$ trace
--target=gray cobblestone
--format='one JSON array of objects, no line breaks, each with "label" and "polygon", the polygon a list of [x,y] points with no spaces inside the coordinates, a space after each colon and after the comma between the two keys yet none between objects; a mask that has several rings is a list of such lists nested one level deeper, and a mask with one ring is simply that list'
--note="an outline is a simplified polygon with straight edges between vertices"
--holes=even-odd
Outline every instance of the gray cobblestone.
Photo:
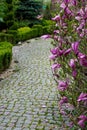
[{"label": "gray cobblestone", "polygon": [[[50,44],[50,40],[45,41],[41,39],[37,39],[39,40],[31,40],[29,44],[25,43],[22,45],[13,47],[13,59],[17,60],[18,62],[16,66],[16,70],[12,75],[0,82],[0,130],[59,130],[61,129],[55,127],[57,120],[56,116],[58,108],[57,100],[56,85],[52,78],[52,75],[50,67],[49,56],[51,46]],[[53,112],[56,113],[53,118]]]}]

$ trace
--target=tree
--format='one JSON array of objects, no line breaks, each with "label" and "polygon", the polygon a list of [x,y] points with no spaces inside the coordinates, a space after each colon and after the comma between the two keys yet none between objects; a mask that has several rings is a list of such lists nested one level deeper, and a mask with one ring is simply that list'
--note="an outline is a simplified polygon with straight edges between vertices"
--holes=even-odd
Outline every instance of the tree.
[{"label": "tree", "polygon": [[5,22],[7,27],[8,28],[14,24],[14,15],[13,4],[13,0],[5,0],[6,6],[7,6],[7,10],[5,11],[7,11],[5,16],[4,19]]},{"label": "tree", "polygon": [[40,15],[42,10],[42,2],[34,0],[19,0],[21,1],[17,4],[19,5],[16,11],[16,16],[18,20],[36,20],[38,15]]},{"label": "tree", "polygon": [[43,17],[46,19],[51,19],[51,0],[44,0],[43,3]]},{"label": "tree", "polygon": [[4,29],[5,25],[5,23],[4,18],[6,13],[7,7],[5,3],[5,0],[0,0],[0,30]]}]

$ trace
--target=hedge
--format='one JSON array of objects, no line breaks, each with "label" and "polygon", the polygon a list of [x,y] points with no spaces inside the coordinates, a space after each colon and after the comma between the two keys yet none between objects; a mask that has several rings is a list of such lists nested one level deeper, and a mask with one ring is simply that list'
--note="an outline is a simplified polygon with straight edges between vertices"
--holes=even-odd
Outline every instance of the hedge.
[{"label": "hedge", "polygon": [[37,36],[39,36],[43,35],[43,26],[41,25],[34,25],[33,28],[36,28],[38,31]]},{"label": "hedge", "polygon": [[49,24],[49,26],[35,25],[31,28],[27,27],[24,27],[20,28],[16,31],[18,31],[17,36],[18,34],[18,41],[23,41],[33,38],[38,37],[45,34],[49,34],[47,33],[51,34],[53,30]]},{"label": "hedge", "polygon": [[51,34],[53,30],[53,28],[52,24],[50,25],[43,26],[41,25],[34,25],[32,28],[28,27],[22,27],[16,30],[7,30],[7,32],[5,33],[0,33],[0,42],[5,41],[7,41],[13,44],[15,44],[19,42],[19,41],[23,41],[33,38],[38,37],[45,34],[49,34],[47,33]]},{"label": "hedge", "polygon": [[27,27],[24,27],[20,28],[16,31],[18,31],[18,41],[24,41],[38,36],[38,29],[34,28],[30,29],[32,28]]},{"label": "hedge", "polygon": [[0,42],[1,42],[7,41],[13,44],[15,44],[17,39],[15,38],[15,34],[14,36],[11,32],[11,34],[9,33],[0,33]]},{"label": "hedge", "polygon": [[4,70],[9,67],[10,63],[11,63],[12,55],[12,44],[8,42],[0,42],[0,72]]}]

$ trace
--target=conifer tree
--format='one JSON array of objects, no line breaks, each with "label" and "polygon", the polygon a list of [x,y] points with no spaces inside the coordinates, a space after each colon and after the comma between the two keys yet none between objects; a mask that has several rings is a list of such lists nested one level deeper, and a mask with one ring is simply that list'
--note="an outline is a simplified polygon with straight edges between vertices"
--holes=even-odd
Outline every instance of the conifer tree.
[{"label": "conifer tree", "polygon": [[37,16],[41,14],[42,6],[42,2],[34,0],[20,0],[19,5],[18,3],[18,7],[16,11],[16,16],[18,20],[34,20],[38,17]]}]

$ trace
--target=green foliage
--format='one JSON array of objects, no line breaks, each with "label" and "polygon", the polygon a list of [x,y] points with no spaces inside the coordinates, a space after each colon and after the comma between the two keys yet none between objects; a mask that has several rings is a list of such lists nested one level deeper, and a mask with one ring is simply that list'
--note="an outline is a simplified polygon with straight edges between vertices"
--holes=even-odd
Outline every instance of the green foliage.
[{"label": "green foliage", "polygon": [[47,33],[52,34],[55,24],[56,23],[50,20],[45,20],[44,18],[41,22],[41,24],[43,27],[43,34],[49,34]]},{"label": "green foliage", "polygon": [[10,30],[16,30],[20,27],[18,23],[16,22],[14,22],[12,26],[9,27]]},{"label": "green foliage", "polygon": [[56,25],[54,24],[56,23],[51,20],[47,20],[43,19],[41,22],[41,24],[44,26],[46,26],[49,25],[47,26],[52,25]]},{"label": "green foliage", "polygon": [[49,33],[50,35],[50,26],[43,26],[43,34],[48,34]]},{"label": "green foliage", "polygon": [[37,28],[38,32],[38,36],[41,36],[43,33],[43,26],[41,25],[34,25],[33,28]]},{"label": "green foliage", "polygon": [[4,0],[0,0],[0,22],[1,22],[5,21],[3,19],[5,15],[6,8],[5,1]]},{"label": "green foliage", "polygon": [[5,69],[9,67],[12,57],[12,44],[8,42],[0,42],[0,72]]},{"label": "green foliage", "polygon": [[26,33],[30,31],[30,28],[28,27],[23,27],[18,29],[18,33],[20,36],[20,32],[21,34]]},{"label": "green foliage", "polygon": [[36,16],[37,17],[41,12],[42,8],[42,3],[38,1],[32,0],[25,0],[27,1],[23,0],[20,0],[19,4],[18,2],[18,7],[15,14],[17,19],[20,20],[30,20],[32,23],[33,24],[32,20],[37,20]]},{"label": "green foliage", "polygon": [[18,27],[19,28],[29,26],[29,20],[25,20],[21,21],[22,22],[18,21],[16,22]]},{"label": "green foliage", "polygon": [[5,3],[5,0],[0,0],[0,30],[4,29],[5,28],[5,24],[4,21],[5,23],[4,19],[6,12],[7,7]]},{"label": "green foliage", "polygon": [[22,41],[27,40],[33,38],[38,37],[45,34],[49,34],[47,33],[51,34],[53,30],[49,24],[49,26],[35,25],[31,28],[27,27],[22,27],[17,30],[18,40],[18,41]]},{"label": "green foliage", "polygon": [[16,43],[15,39],[16,41],[15,36],[16,35],[4,33],[0,33],[0,42],[5,41],[11,42],[12,44]]},{"label": "green foliage", "polygon": [[32,38],[38,36],[38,30],[34,28],[35,29],[31,29],[28,27],[23,27],[21,28],[20,28],[16,31],[18,31],[18,40],[21,41],[27,40]]},{"label": "green foliage", "polygon": [[4,18],[4,20],[6,24],[7,28],[8,28],[14,24],[14,14],[13,5],[13,1],[11,0],[6,0],[5,2],[7,7],[6,14]]}]

